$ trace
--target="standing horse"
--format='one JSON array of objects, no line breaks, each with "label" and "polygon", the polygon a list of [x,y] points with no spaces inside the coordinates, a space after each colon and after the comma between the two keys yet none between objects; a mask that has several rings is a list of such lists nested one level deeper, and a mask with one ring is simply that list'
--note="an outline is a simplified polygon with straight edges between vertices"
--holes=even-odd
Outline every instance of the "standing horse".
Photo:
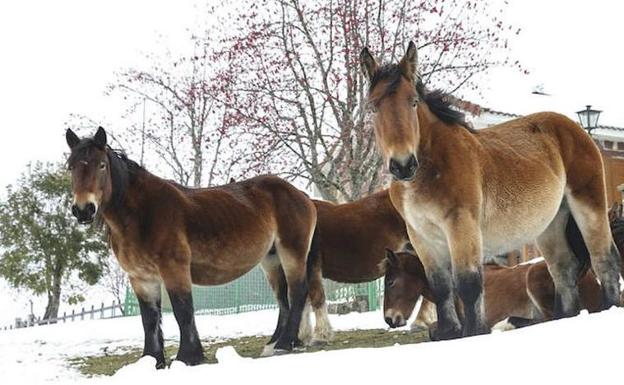
[{"label": "standing horse", "polygon": [[325,201],[313,200],[316,207],[318,216],[317,229],[319,237],[319,257],[314,261],[309,281],[309,294],[310,302],[315,314],[316,322],[314,342],[325,342],[332,337],[331,327],[327,315],[326,300],[322,282],[322,276],[337,282],[352,283],[368,282],[377,279],[383,274],[379,267],[384,255],[384,249],[403,250],[409,242],[404,222],[391,203],[388,190],[384,190],[353,202],[341,204],[333,204]]},{"label": "standing horse", "polygon": [[188,189],[155,176],[119,152],[108,147],[105,130],[100,127],[93,138],[79,139],[73,131],[67,129],[66,140],[72,152],[67,162],[71,171],[74,200],[72,212],[81,224],[91,223],[99,215],[108,229],[110,244],[122,268],[126,271],[139,302],[145,335],[144,355],[156,357],[158,367],[164,367],[163,340],[161,328],[161,281],[167,290],[180,331],[180,342],[177,359],[191,365],[203,361],[203,352],[195,324],[191,284],[218,285],[237,279],[260,263],[271,282],[279,281],[276,277],[283,277],[285,284],[275,289],[280,308],[280,321],[270,342],[277,349],[289,351],[297,341],[297,334],[307,295],[307,263],[316,223],[316,209],[306,195],[281,179],[271,176],[262,176],[238,183],[203,189]]},{"label": "standing horse", "polygon": [[[379,66],[368,50],[364,48],[360,56],[363,73],[369,80],[369,103],[377,142],[393,179],[390,194],[393,205],[405,220],[411,243],[423,262],[432,289],[438,299],[437,310],[439,321],[435,338],[446,339],[489,332],[484,318],[481,262],[484,254],[494,255],[514,249],[535,239],[547,262],[556,286],[556,318],[578,314],[579,302],[576,280],[579,267],[565,240],[564,227],[571,216],[577,223],[591,256],[592,267],[602,284],[603,306],[608,308],[619,303],[619,259],[613,246],[607,218],[606,191],[602,159],[596,144],[580,126],[563,115],[549,112],[530,115],[479,131],[470,129],[459,112],[451,108],[446,96],[438,91],[426,92],[419,76],[416,45],[412,41],[400,63]],[[465,320],[460,322],[455,307],[454,292],[458,293],[465,311]]]}]

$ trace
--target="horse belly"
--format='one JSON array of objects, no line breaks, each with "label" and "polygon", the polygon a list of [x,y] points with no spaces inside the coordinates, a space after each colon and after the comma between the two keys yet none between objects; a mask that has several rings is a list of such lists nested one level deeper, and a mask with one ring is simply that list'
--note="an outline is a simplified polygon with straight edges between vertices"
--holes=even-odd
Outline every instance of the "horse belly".
[{"label": "horse belly", "polygon": [[274,239],[272,234],[267,234],[252,241],[247,240],[246,242],[235,240],[221,241],[217,240],[193,248],[193,256],[191,264],[191,273],[193,283],[200,285],[218,285],[227,283],[238,278],[251,270],[267,255],[273,244]]},{"label": "horse belly", "polygon": [[564,185],[562,184],[553,188],[539,188],[533,189],[531,194],[524,194],[523,199],[518,199],[512,202],[503,202],[497,197],[486,201],[482,225],[482,231],[484,255],[495,255],[516,249],[534,241],[548,226],[554,218],[560,208],[563,197]]}]

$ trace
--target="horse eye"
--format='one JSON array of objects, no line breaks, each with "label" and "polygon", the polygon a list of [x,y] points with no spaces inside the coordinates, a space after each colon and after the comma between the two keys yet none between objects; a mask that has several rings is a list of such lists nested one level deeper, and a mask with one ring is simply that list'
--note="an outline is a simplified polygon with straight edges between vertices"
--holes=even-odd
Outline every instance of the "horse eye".
[{"label": "horse eye", "polygon": [[67,167],[68,171],[72,171],[74,168],[74,166],[72,165],[70,165]]},{"label": "horse eye", "polygon": [[393,279],[394,280],[389,280],[387,283],[388,287],[393,287],[396,281]]},{"label": "horse eye", "polygon": [[100,166],[99,166],[101,170],[107,169],[106,168],[106,164],[103,160],[100,164]]}]

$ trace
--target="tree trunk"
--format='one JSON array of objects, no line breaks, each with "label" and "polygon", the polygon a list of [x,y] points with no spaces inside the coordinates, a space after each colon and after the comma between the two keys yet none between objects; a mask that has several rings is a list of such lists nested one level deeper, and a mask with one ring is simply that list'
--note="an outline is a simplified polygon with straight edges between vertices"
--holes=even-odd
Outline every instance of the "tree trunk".
[{"label": "tree trunk", "polygon": [[55,277],[54,279],[53,286],[48,293],[48,301],[45,312],[43,318],[44,320],[57,318],[60,304],[61,286],[61,277]]}]

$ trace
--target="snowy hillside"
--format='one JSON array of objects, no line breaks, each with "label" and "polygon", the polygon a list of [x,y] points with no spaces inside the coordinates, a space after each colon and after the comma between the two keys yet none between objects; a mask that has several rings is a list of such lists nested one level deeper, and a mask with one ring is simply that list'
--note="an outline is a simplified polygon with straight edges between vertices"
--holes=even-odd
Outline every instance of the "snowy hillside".
[{"label": "snowy hillside", "polygon": [[[3,383],[29,384],[50,382],[100,384],[148,383],[153,384],[192,383],[290,383],[315,384],[319,382],[342,383],[402,383],[409,379],[418,383],[448,383],[457,381],[488,384],[575,383],[620,379],[620,354],[624,340],[624,309],[613,309],[606,312],[546,323],[523,329],[460,340],[379,348],[354,349],[282,356],[262,359],[241,358],[232,348],[222,348],[217,353],[219,364],[187,367],[175,361],[170,369],[155,371],[153,358],[146,357],[121,369],[113,377],[84,378],[76,371],[67,367],[67,357],[101,353],[104,346],[113,351],[118,346],[142,346],[141,321],[136,317],[32,328],[0,333],[0,371]],[[202,337],[230,337],[243,335],[270,334],[277,316],[273,310],[230,316],[198,316],[198,329]],[[340,330],[356,328],[383,328],[384,324],[380,312],[331,316],[335,327]],[[166,316],[163,325],[167,345],[177,338],[176,324],[172,317]]]}]

